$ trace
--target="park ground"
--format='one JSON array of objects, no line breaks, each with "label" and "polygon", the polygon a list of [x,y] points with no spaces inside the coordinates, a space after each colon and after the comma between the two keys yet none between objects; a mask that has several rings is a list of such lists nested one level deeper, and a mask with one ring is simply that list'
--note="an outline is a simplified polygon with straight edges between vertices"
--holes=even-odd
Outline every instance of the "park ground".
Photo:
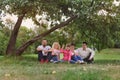
[{"label": "park ground", "polygon": [[22,57],[18,58],[8,58],[1,56],[0,57],[0,80],[120,80],[120,49],[105,49],[100,52],[97,52],[95,56],[95,63],[93,64],[72,64],[64,63],[54,64],[50,63],[46,64],[40,64],[37,60],[37,54],[23,55]]}]

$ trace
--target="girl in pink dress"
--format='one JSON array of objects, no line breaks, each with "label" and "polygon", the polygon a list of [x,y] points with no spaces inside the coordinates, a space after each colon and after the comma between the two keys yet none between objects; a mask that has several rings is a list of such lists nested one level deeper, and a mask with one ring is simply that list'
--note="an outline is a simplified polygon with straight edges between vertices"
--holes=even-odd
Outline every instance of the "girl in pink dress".
[{"label": "girl in pink dress", "polygon": [[75,63],[75,61],[71,60],[72,52],[70,49],[70,45],[66,45],[66,48],[64,50],[63,47],[60,49],[60,51],[63,55],[63,59],[60,61],[62,62]]}]

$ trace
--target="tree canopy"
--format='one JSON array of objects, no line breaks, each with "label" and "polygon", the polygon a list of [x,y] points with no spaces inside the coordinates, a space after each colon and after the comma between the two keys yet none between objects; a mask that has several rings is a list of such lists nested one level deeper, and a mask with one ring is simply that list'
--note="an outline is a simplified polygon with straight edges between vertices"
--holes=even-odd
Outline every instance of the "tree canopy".
[{"label": "tree canopy", "polygon": [[[55,37],[60,37],[58,41],[65,43],[74,41],[76,44],[80,44],[82,41],[86,41],[99,50],[103,49],[104,48],[113,47],[116,42],[119,43],[120,41],[120,13],[120,5],[116,6],[117,5],[113,4],[114,0],[68,0],[0,0],[1,11],[5,11],[3,12],[6,13],[13,14],[18,16],[18,19],[11,34],[9,42],[7,47],[6,54],[22,54],[26,48],[38,40],[41,39],[47,35],[49,34],[51,34],[47,37],[52,36],[54,40]],[[19,30],[22,22],[23,18],[31,18],[38,27],[39,25],[39,29],[40,29],[37,35],[32,38],[32,37],[28,40],[24,39],[28,42],[21,43],[24,45],[22,45],[16,49],[16,40],[20,40],[18,39],[17,39]],[[46,22],[50,22],[50,25],[47,25],[43,23],[40,23],[41,19],[42,18],[37,16],[42,16],[40,15],[45,15],[46,17],[44,18],[48,21]],[[58,29],[60,30],[55,31],[56,29]],[[58,28],[63,28],[61,29]]]}]

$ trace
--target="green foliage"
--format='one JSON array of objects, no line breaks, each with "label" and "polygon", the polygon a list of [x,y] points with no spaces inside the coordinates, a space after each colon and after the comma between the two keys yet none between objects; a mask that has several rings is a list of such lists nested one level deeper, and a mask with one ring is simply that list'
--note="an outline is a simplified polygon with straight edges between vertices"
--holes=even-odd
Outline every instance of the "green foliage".
[{"label": "green foliage", "polygon": [[3,55],[5,53],[6,47],[8,43],[8,38],[1,30],[0,32],[0,55]]},{"label": "green foliage", "polygon": [[[28,27],[22,26],[21,26],[18,36],[16,44],[16,48],[18,48],[22,43],[23,45],[26,41],[30,40],[34,35],[35,37],[35,32],[31,29],[26,28]],[[35,53],[33,52],[37,49],[35,49],[35,45],[33,45],[29,46],[29,48],[24,52],[27,53]]]},{"label": "green foliage", "polygon": [[[80,26],[77,26],[81,29],[80,31],[83,36],[81,36],[81,39],[84,41],[86,41],[90,43],[97,48],[99,49],[97,50],[99,50],[109,47],[114,47],[115,41],[115,39],[117,39],[118,41],[119,38],[115,38],[116,35],[117,36],[119,35],[115,33],[119,32],[119,27],[118,23],[114,17],[108,16],[97,16],[96,14],[95,18],[96,16],[95,20],[94,18],[91,19],[87,18],[87,22],[83,25],[84,27],[84,28]],[[110,24],[109,22],[108,24],[108,20],[111,20]]]},{"label": "green foliage", "polygon": [[60,21],[62,16],[64,15],[68,16],[71,15],[71,14],[73,11],[72,12],[67,9],[69,8],[73,8],[75,5],[72,4],[73,1],[69,0],[56,0],[58,1],[54,0],[35,0],[37,1],[33,0],[24,0],[26,1],[22,0],[2,0],[0,1],[1,9],[7,12],[8,13],[13,14],[20,15],[25,13],[27,15],[24,17],[28,18],[32,18],[36,25],[37,24],[39,25],[38,21],[36,19],[36,15],[40,15],[43,14],[43,13],[48,15],[48,18],[46,18],[50,21],[51,20],[57,21],[58,20]]},{"label": "green foliage", "polygon": [[[99,50],[106,48],[113,47],[117,43],[119,47],[120,41],[120,9],[120,4],[119,6],[115,6],[113,3],[114,0],[70,0],[0,0],[0,4],[1,8],[0,11],[2,10],[7,13],[14,14],[18,15],[25,14],[25,18],[32,18],[35,24],[39,26],[39,28],[35,28],[35,34],[34,31],[25,29],[20,29],[20,33],[19,33],[16,46],[17,48],[26,41],[30,39],[34,36],[40,34],[59,23],[56,22],[63,22],[66,20],[61,18],[63,17],[63,16],[67,18],[71,15],[78,15],[78,18],[72,23],[64,28],[58,30],[45,37],[51,46],[54,41],[58,41],[61,43],[59,44],[64,44],[73,42],[76,43],[77,47],[80,47],[80,45],[83,41],[87,41],[88,42],[90,47],[92,46],[98,49]],[[41,18],[40,17],[38,21],[36,15],[41,15],[43,14],[47,15],[46,20],[51,22],[50,26],[49,27],[45,25],[40,26],[39,20],[41,20]],[[34,45],[31,46],[30,50],[32,50],[41,42],[37,41]],[[104,11],[104,13],[98,13],[102,10],[103,10],[107,12],[106,15]],[[6,31],[7,36],[9,36],[9,31]],[[30,34],[31,32],[32,34],[32,35]]]},{"label": "green foliage", "polygon": [[[119,13],[118,8],[119,10],[118,6],[113,5],[113,0],[103,0],[105,1],[99,0],[93,0],[93,2],[86,0],[84,0],[80,3],[82,4],[86,4],[81,6],[80,10],[77,9],[79,13],[80,14],[78,19],[73,23],[73,27],[71,24],[70,26],[72,27],[66,27],[63,31],[64,33],[64,31],[71,36],[77,34],[79,34],[79,38],[78,36],[76,40],[75,38],[77,37],[75,36],[71,38],[69,38],[67,39],[72,41],[69,42],[74,42],[71,39],[75,39],[74,43],[75,42],[78,45],[82,43],[84,41],[88,42],[90,47],[91,46],[92,46],[98,49],[99,50],[106,48],[110,47],[108,48],[114,47],[114,46],[116,42],[119,46],[120,40],[119,42],[120,35],[119,37],[120,26],[119,21],[120,23],[119,15],[120,17]],[[99,11],[101,11],[102,10],[107,11],[107,14],[104,13],[100,14],[99,15]],[[111,7],[112,5],[112,9]],[[86,3],[87,2],[89,3]],[[70,30],[71,29],[73,30]]]},{"label": "green foliage", "polygon": [[[3,26],[2,22],[0,17],[0,55],[3,55],[5,52],[8,41],[8,37],[4,34],[6,32],[3,31],[4,27],[4,24]],[[0,12],[0,14],[1,14],[1,13]]]},{"label": "green foliage", "polygon": [[[34,31],[23,26],[20,28],[20,31],[18,35],[18,39],[16,43],[16,48],[17,48],[22,44],[29,40],[30,39],[34,36],[35,36],[35,32]],[[5,27],[1,28],[0,33],[0,54],[3,55],[5,54],[5,52],[8,42],[9,38],[11,34],[11,29],[8,29],[10,28],[3,26]],[[34,53],[35,49],[36,51],[35,47],[36,49],[35,45],[31,45],[25,52],[26,53]]]}]

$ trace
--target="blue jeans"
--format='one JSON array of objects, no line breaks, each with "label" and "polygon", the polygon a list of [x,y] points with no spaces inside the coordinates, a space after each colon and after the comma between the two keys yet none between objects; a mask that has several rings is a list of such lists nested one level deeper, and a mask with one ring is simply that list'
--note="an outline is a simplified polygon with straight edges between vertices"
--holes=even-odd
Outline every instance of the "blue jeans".
[{"label": "blue jeans", "polygon": [[57,56],[55,55],[53,55],[51,59],[51,60],[55,61],[59,61]]},{"label": "blue jeans", "polygon": [[71,58],[71,60],[75,61],[75,62],[79,60],[82,61],[84,60],[79,56],[77,55],[73,55]]}]

